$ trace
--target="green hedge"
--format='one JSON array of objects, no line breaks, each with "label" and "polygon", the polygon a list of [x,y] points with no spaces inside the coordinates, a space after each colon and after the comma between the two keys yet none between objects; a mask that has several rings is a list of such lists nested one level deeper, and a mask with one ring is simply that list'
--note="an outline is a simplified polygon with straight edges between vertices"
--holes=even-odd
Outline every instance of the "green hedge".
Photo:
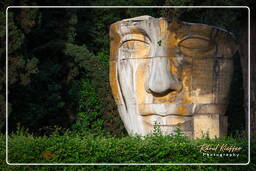
[{"label": "green hedge", "polygon": [[[29,134],[22,132],[10,135],[9,142],[9,162],[12,163],[247,163],[247,142],[245,138],[233,138],[229,137],[216,139],[211,140],[207,138],[196,140],[189,140],[185,137],[176,134],[172,136],[148,136],[143,138],[139,137],[127,137],[119,138],[96,136],[92,134],[82,135],[67,133],[61,136],[56,133],[49,137],[35,137]],[[9,166],[5,164],[5,152],[4,135],[1,135],[1,163],[3,170],[19,169],[30,170],[50,170],[48,169],[71,170],[103,169],[119,170],[120,168],[130,170],[127,166]],[[219,144],[226,144],[230,146],[235,146],[243,148],[238,152],[240,157],[205,157],[200,150],[200,146],[204,144],[208,144],[212,146]],[[217,166],[130,166],[135,169],[142,170],[162,170],[169,169],[174,170],[185,169],[208,170],[215,170]],[[252,157],[253,160],[249,166],[241,166],[235,168],[239,170],[256,170],[255,159]],[[255,141],[251,147],[251,151],[255,154],[256,148]],[[231,166],[227,166],[223,169],[229,170]]]}]

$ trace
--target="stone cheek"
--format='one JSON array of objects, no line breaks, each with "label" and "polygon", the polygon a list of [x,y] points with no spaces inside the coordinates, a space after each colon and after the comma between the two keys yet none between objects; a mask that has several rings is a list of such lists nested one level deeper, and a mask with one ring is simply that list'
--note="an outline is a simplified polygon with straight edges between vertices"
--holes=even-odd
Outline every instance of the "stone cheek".
[{"label": "stone cheek", "polygon": [[115,101],[118,106],[119,113],[128,133],[132,135],[136,134],[145,135],[152,133],[156,123],[164,134],[167,135],[172,133],[178,128],[182,130],[187,136],[194,138],[198,138],[205,134],[209,134],[210,137],[221,136],[226,135],[227,129],[227,117],[224,116],[225,112],[233,69],[232,57],[237,48],[232,36],[227,32],[218,28],[200,24],[184,23],[169,23],[163,18],[158,19],[148,16],[143,16],[134,18],[122,20],[111,25],[110,30],[110,58],[109,62],[110,66],[109,75],[110,83]]}]

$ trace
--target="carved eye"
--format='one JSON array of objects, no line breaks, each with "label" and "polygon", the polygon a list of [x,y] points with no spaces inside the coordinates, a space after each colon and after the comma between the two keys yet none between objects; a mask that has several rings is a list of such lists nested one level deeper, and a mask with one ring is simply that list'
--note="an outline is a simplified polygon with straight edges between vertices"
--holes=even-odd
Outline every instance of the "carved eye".
[{"label": "carved eye", "polygon": [[147,42],[139,40],[128,40],[124,42],[123,42],[121,46],[123,50],[129,50],[127,51],[131,50],[130,51],[138,50],[142,48],[148,47],[149,45]]},{"label": "carved eye", "polygon": [[148,44],[147,42],[140,40],[128,40],[124,42],[123,42],[121,46],[121,49],[125,56],[126,55],[127,55],[126,58],[131,58],[129,57],[136,58],[144,58],[148,55],[150,48],[149,42]]},{"label": "carved eye", "polygon": [[215,54],[216,50],[216,45],[214,41],[206,38],[198,37],[188,37],[190,38],[186,38],[180,41],[178,45],[179,48],[182,53],[188,56],[212,56]]}]

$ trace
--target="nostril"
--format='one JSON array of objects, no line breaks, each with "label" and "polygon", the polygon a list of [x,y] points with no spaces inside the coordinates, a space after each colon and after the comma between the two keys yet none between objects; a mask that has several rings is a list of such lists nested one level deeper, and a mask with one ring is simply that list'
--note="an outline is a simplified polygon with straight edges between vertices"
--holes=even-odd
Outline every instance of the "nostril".
[{"label": "nostril", "polygon": [[177,79],[172,78],[172,79],[165,80],[161,80],[157,81],[158,80],[153,81],[149,81],[147,86],[146,87],[147,92],[148,92],[156,96],[162,96],[168,94],[168,93],[173,91],[180,92],[182,90],[182,86],[181,81],[180,81]]}]

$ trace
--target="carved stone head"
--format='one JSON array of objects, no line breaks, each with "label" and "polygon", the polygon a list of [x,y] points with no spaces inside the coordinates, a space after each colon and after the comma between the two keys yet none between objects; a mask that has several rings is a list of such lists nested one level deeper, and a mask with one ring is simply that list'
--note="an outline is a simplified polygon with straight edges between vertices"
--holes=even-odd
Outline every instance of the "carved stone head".
[{"label": "carved stone head", "polygon": [[152,133],[156,124],[159,127],[164,135],[172,134],[178,127],[187,135],[194,138],[207,134],[211,137],[226,135],[227,123],[227,116],[224,115],[228,100],[228,96],[233,70],[233,62],[232,57],[237,48],[233,36],[228,32],[219,28],[202,24],[186,23],[187,22],[175,23],[168,23],[166,19],[162,18],[155,18],[148,16],[141,16],[133,18],[121,20],[111,25],[110,30],[110,72],[109,77],[114,98],[117,105],[119,113],[127,131],[131,135],[146,135]]}]

